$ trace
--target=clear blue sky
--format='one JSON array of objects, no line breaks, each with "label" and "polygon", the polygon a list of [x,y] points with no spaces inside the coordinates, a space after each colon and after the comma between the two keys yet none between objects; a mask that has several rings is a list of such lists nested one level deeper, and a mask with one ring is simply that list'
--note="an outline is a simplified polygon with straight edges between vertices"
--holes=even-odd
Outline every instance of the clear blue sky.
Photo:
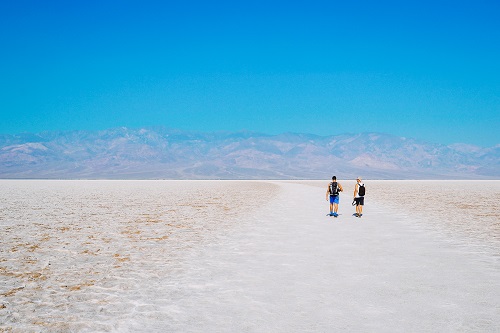
[{"label": "clear blue sky", "polygon": [[464,142],[484,146],[500,144],[500,1],[467,0],[463,1],[200,1],[16,1],[0,1],[0,134],[54,130],[96,130],[122,126],[134,128],[157,125],[182,129],[208,131],[227,130],[231,131],[248,130],[268,133],[297,132],[324,135],[365,132],[380,132],[444,143]]}]

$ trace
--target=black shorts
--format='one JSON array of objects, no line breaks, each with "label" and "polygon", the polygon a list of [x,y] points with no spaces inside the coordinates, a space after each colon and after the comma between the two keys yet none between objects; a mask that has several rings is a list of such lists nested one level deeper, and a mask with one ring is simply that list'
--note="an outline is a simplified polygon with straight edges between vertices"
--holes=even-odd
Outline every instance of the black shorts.
[{"label": "black shorts", "polygon": [[355,200],[356,206],[361,205],[363,206],[364,204],[364,197],[357,197],[359,198],[355,198]]}]

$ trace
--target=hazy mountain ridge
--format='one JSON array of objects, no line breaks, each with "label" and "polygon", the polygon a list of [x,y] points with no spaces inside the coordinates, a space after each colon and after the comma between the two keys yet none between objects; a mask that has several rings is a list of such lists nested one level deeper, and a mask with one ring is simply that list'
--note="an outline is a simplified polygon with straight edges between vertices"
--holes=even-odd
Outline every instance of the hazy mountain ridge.
[{"label": "hazy mountain ridge", "polygon": [[228,132],[204,133],[156,128],[131,129],[117,128],[101,131],[44,132],[36,134],[0,135],[0,178],[126,178],[225,179],[289,179],[300,178],[325,179],[334,174],[342,178],[352,178],[359,174],[369,178],[387,179],[392,178],[414,179],[431,178],[500,178],[500,145],[488,148],[462,144],[444,145],[428,143],[412,139],[377,133],[347,134],[328,136],[287,133],[272,135],[250,132]]}]

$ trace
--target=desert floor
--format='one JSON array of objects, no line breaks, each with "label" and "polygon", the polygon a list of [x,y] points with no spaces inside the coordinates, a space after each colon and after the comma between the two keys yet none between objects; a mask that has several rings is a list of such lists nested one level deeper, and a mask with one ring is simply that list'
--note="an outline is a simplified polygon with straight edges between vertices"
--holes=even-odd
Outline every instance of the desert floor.
[{"label": "desert floor", "polygon": [[[329,217],[325,194],[327,181],[0,181],[3,190],[0,196],[0,332],[336,332],[498,332],[500,325],[500,291],[499,216],[500,182],[479,182],[367,181],[367,194],[363,218],[355,218],[351,200],[354,181],[344,181],[338,218]],[[461,195],[461,188],[471,188]]]}]

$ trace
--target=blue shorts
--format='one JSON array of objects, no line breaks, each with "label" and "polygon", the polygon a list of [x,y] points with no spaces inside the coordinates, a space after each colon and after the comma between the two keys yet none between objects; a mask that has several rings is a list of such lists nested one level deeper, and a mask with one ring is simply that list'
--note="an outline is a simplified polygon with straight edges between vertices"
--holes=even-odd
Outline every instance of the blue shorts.
[{"label": "blue shorts", "polygon": [[331,196],[330,194],[330,204],[339,204],[339,198],[338,194],[337,196]]}]

